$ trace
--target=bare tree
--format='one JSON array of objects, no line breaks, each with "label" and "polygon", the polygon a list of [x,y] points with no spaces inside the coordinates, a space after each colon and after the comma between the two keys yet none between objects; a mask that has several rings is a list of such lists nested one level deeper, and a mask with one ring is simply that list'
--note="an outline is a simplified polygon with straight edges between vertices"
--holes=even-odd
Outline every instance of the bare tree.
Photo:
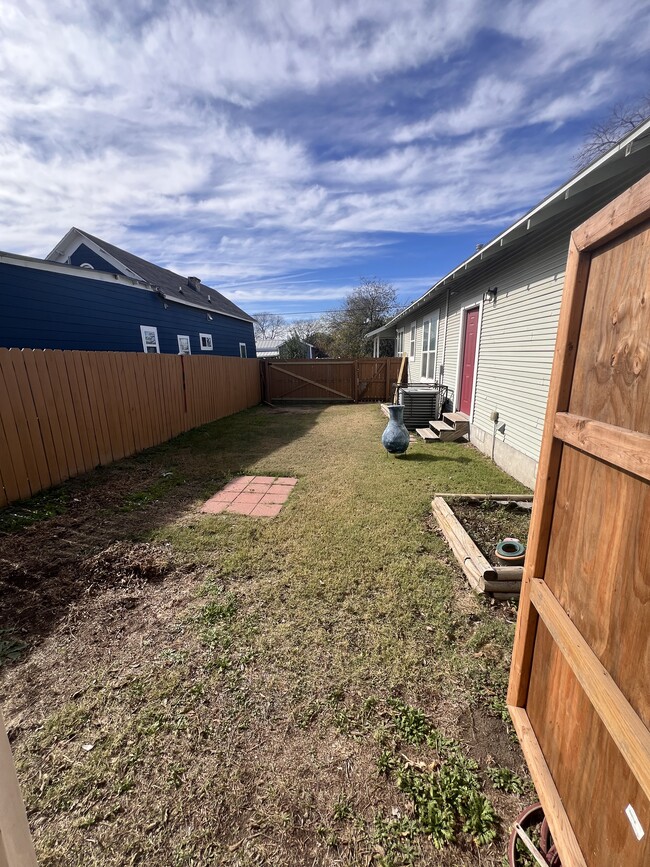
[{"label": "bare tree", "polygon": [[286,321],[281,315],[267,312],[253,313],[253,317],[256,321],[254,325],[255,337],[258,339],[274,339],[282,336],[286,331],[287,325]]},{"label": "bare tree", "polygon": [[626,135],[650,117],[650,95],[646,95],[640,100],[636,102],[621,103],[615,106],[606,119],[592,127],[579,151],[574,155],[574,162],[579,169],[583,168],[609,150]]},{"label": "bare tree", "polygon": [[347,296],[344,307],[330,316],[330,330],[332,337],[331,353],[340,357],[360,357],[371,354],[371,342],[366,337],[367,333],[385,324],[397,310],[396,291],[393,285],[377,279],[362,278],[358,287]]}]

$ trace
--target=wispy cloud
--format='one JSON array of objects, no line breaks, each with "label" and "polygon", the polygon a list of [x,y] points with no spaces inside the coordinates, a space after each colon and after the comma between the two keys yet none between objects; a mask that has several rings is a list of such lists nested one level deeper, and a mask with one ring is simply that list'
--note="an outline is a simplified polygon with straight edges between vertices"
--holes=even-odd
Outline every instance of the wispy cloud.
[{"label": "wispy cloud", "polygon": [[[396,273],[412,233],[432,235],[476,230],[488,235],[568,174],[579,123],[641,85],[650,26],[647,3],[633,0],[615,14],[604,0],[485,3],[474,0],[413,0],[399,10],[377,0],[243,0],[239,3],[198,0],[119,0],[111,4],[65,0],[26,0],[4,5],[0,27],[0,248],[42,256],[73,223],[167,266],[197,273],[225,289],[241,303],[337,300],[359,273]],[[317,287],[289,276],[304,268],[319,282]]]}]

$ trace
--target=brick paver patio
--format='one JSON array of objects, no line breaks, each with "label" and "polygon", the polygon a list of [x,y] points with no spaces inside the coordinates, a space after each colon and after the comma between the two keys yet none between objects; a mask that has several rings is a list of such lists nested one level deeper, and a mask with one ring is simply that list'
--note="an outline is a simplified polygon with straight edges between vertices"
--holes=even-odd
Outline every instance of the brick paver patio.
[{"label": "brick paver patio", "polygon": [[257,517],[273,517],[278,515],[297,482],[297,478],[287,477],[251,476],[241,476],[233,479],[221,490],[208,500],[201,508],[201,513],[216,514],[223,512],[251,515]]}]

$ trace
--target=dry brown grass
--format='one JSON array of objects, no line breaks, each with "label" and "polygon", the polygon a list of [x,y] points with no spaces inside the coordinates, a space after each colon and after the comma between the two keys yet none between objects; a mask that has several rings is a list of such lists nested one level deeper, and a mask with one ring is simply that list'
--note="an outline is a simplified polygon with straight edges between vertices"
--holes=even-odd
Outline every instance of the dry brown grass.
[{"label": "dry brown grass", "polygon": [[[477,764],[481,785],[505,827],[523,799],[493,790],[484,771],[493,765],[525,774],[520,753],[501,717],[513,612],[488,608],[465,588],[442,540],[425,525],[433,491],[519,491],[519,487],[468,446],[413,446],[407,460],[388,459],[377,442],[384,424],[375,406],[359,406],[304,413],[247,412],[192,433],[168,445],[67,486],[64,511],[0,539],[3,623],[29,647],[19,662],[1,668],[3,703],[41,864],[46,865],[368,865],[375,864],[500,865],[504,837],[480,849],[462,832],[454,846],[436,851],[425,833],[403,838],[395,825],[382,838],[379,826],[412,816],[412,807],[391,778],[378,773],[377,761],[386,748],[414,763],[438,761],[430,746],[407,743],[394,728],[392,698],[419,708]],[[234,473],[298,475],[299,485],[278,519],[199,515],[198,505]]]}]

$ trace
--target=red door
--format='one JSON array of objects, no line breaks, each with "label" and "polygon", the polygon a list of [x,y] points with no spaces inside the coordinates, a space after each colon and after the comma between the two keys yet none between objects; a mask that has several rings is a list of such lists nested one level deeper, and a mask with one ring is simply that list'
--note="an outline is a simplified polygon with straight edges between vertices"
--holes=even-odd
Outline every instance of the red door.
[{"label": "red door", "polygon": [[478,336],[479,307],[466,311],[461,376],[459,410],[470,416],[474,379],[476,355]]}]

